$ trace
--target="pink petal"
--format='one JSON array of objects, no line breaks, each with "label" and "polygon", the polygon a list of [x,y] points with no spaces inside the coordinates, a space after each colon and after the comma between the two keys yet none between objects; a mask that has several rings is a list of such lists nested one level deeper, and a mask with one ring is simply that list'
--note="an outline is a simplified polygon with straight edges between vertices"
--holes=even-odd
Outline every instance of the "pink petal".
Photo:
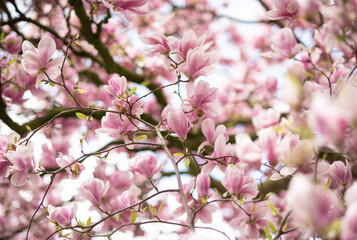
[{"label": "pink petal", "polygon": [[20,187],[22,186],[27,182],[28,178],[28,174],[25,172],[21,171],[18,171],[14,172],[11,176],[11,183],[16,187]]},{"label": "pink petal", "polygon": [[50,37],[46,36],[44,37],[43,37],[39,43],[38,48],[38,52],[41,62],[45,65],[46,65],[54,53],[56,49],[56,45],[54,40]]}]

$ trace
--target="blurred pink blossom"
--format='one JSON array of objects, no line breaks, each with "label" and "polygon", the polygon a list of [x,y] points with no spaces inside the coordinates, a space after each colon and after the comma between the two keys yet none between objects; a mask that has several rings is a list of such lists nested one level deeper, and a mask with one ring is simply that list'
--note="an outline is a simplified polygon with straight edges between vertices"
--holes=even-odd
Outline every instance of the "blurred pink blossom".
[{"label": "blurred pink blossom", "polygon": [[277,20],[285,18],[292,18],[296,16],[298,11],[299,6],[297,1],[295,0],[272,0],[273,9],[267,12],[266,14],[268,19],[273,20]]},{"label": "blurred pink blossom", "polygon": [[102,202],[102,198],[105,196],[108,191],[110,186],[109,182],[104,183],[102,180],[95,178],[85,180],[82,184],[78,189],[79,195],[85,199],[91,202],[94,207],[98,207],[100,206]]},{"label": "blurred pink blossom", "polygon": [[77,206],[76,204],[70,209],[63,207],[55,207],[51,205],[48,206],[49,218],[51,220],[55,222],[59,225],[63,227],[72,225],[71,224],[71,222],[75,215],[77,211]]},{"label": "blurred pink blossom", "polygon": [[136,156],[130,163],[129,166],[132,171],[137,174],[145,176],[146,179],[150,179],[158,172],[159,172],[162,166],[157,164],[157,158],[152,154],[144,154]]}]

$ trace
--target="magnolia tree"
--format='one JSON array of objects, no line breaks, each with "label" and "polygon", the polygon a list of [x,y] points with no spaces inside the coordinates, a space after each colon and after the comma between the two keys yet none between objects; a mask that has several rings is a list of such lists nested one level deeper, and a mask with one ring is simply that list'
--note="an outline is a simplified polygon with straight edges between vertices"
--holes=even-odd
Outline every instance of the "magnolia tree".
[{"label": "magnolia tree", "polygon": [[[1,92],[0,105],[0,239],[116,239],[120,236],[148,236],[149,232],[159,226],[165,226],[161,236],[179,239],[205,239],[211,234],[217,234],[215,239],[303,239],[312,238],[349,240],[357,238],[357,170],[354,166],[357,159],[357,75],[356,70],[357,40],[357,0],[284,0],[220,1],[194,0],[82,0],[40,1],[0,0],[1,13],[0,88]],[[253,18],[242,19],[229,12],[252,12]],[[216,218],[220,218],[220,224],[213,224]]]}]

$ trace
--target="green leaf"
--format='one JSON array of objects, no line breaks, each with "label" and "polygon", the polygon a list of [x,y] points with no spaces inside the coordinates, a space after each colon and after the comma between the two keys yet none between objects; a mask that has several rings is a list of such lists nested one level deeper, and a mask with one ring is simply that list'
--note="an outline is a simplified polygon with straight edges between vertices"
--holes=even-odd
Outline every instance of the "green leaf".
[{"label": "green leaf", "polygon": [[56,222],[54,220],[50,220],[48,221],[56,225]]},{"label": "green leaf", "polygon": [[120,215],[116,215],[115,218],[116,221],[119,222]]},{"label": "green leaf", "polygon": [[85,90],[81,89],[76,89],[76,93],[77,92],[80,94],[82,94],[86,92]]},{"label": "green leaf", "polygon": [[75,43],[79,46],[81,46],[81,43],[80,42],[76,40]]},{"label": "green leaf", "polygon": [[5,32],[1,32],[0,37],[1,42],[3,39],[4,41],[5,36]]},{"label": "green leaf", "polygon": [[87,116],[85,114],[78,112],[75,113],[78,118],[83,119],[87,119]]},{"label": "green leaf", "polygon": [[157,215],[160,213],[163,207],[164,203],[161,203],[161,204],[157,212]]},{"label": "green leaf", "polygon": [[268,239],[272,239],[272,236],[269,231],[267,227],[265,226],[264,225],[264,230],[265,234]]},{"label": "green leaf", "polygon": [[143,212],[145,212],[147,208],[147,206],[142,209],[140,210]]},{"label": "green leaf", "polygon": [[275,233],[277,233],[277,229],[275,227],[271,222],[267,222],[267,223],[272,231]]},{"label": "green leaf", "polygon": [[134,223],[137,217],[137,212],[132,212],[130,218],[132,220],[130,221]]},{"label": "green leaf", "polygon": [[54,82],[50,82],[49,84],[52,88],[53,86],[54,88],[55,84]]},{"label": "green leaf", "polygon": [[63,236],[64,237],[66,237],[70,235],[72,233],[68,233]]},{"label": "green leaf", "polygon": [[149,205],[149,210],[155,217],[156,215],[155,211],[152,205]]},{"label": "green leaf", "polygon": [[147,135],[139,135],[141,136],[136,136],[136,139],[139,140],[143,140],[147,139]]},{"label": "green leaf", "polygon": [[130,90],[129,95],[130,97],[133,93],[134,95],[135,90],[136,92],[137,87],[135,86]]},{"label": "green leaf", "polygon": [[184,156],[184,153],[178,152],[176,153],[174,153],[173,156],[178,157]]},{"label": "green leaf", "polygon": [[286,222],[286,223],[282,229],[283,231],[287,228],[288,224],[288,222]]},{"label": "green leaf", "polygon": [[28,131],[32,131],[30,126],[26,125],[26,128]]},{"label": "green leaf", "polygon": [[18,140],[17,136],[15,136],[14,139],[14,143],[17,144]]},{"label": "green leaf", "polygon": [[87,221],[86,224],[86,226],[89,226],[91,223],[91,216],[90,216]]},{"label": "green leaf", "polygon": [[5,42],[5,45],[9,45],[15,42],[15,40],[12,40]]},{"label": "green leaf", "polygon": [[277,216],[278,214],[278,210],[269,202],[268,201],[268,205],[271,209],[274,216]]},{"label": "green leaf", "polygon": [[190,159],[188,158],[186,158],[185,163],[185,167],[189,167],[190,163]]},{"label": "green leaf", "polygon": [[141,85],[146,86],[147,86],[151,83],[147,80],[145,80],[145,81],[141,83]]},{"label": "green leaf", "polygon": [[9,63],[9,65],[13,64],[17,59],[18,58],[16,58],[12,59]]}]

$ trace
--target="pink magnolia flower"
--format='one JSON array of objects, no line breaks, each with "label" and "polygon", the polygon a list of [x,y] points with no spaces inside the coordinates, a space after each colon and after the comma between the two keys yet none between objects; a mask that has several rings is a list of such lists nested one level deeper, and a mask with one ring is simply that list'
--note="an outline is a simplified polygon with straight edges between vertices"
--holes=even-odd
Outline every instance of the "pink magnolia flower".
[{"label": "pink magnolia flower", "polygon": [[275,130],[271,127],[267,128],[266,128],[259,131],[259,137],[260,145],[262,149],[265,153],[268,161],[271,166],[276,166],[279,162],[279,154],[278,147],[277,147],[280,142],[280,139],[277,134]]},{"label": "pink magnolia flower", "polygon": [[185,139],[187,135],[191,128],[191,124],[185,113],[181,110],[177,110],[177,111],[169,113],[167,118],[168,126],[177,134],[180,139]]},{"label": "pink magnolia flower", "polygon": [[214,143],[219,135],[222,134],[225,138],[227,142],[228,140],[228,134],[224,125],[220,125],[215,128],[214,121],[210,118],[208,118],[204,120],[202,124],[202,131],[204,135],[206,138],[206,140],[212,143]]},{"label": "pink magnolia flower", "polygon": [[345,214],[342,220],[341,226],[342,230],[341,239],[345,240],[349,240],[356,239],[357,237],[357,204],[355,201],[354,203],[348,206]]},{"label": "pink magnolia flower", "polygon": [[261,164],[262,154],[260,149],[251,139],[249,135],[245,133],[241,133],[241,134],[236,135],[236,153],[240,160],[243,168],[246,169],[259,169]]},{"label": "pink magnolia flower", "polygon": [[112,9],[114,11],[119,11],[124,13],[127,12],[132,12],[137,14],[142,15],[146,14],[147,12],[138,9],[136,8],[142,7],[145,3],[146,5],[147,0],[103,0],[103,5],[108,8]]},{"label": "pink magnolia flower", "polygon": [[51,220],[57,223],[58,225],[63,226],[70,226],[71,224],[71,222],[75,215],[77,211],[77,206],[76,204],[70,209],[63,207],[55,207],[51,205],[48,206],[49,218]]},{"label": "pink magnolia flower", "polygon": [[263,56],[271,58],[292,58],[300,51],[301,47],[297,42],[295,37],[291,29],[289,28],[283,28],[274,33],[271,38],[272,43],[271,48],[274,52],[266,52],[262,54]]},{"label": "pink magnolia flower", "polygon": [[273,9],[267,12],[267,18],[271,20],[277,20],[285,18],[292,18],[296,16],[298,12],[299,5],[297,1],[295,0],[272,0]]},{"label": "pink magnolia flower", "polygon": [[154,34],[156,35],[148,36],[141,36],[140,39],[143,43],[153,46],[150,49],[153,53],[158,52],[165,55],[170,53],[172,48],[170,43],[168,40],[164,35],[160,34]]},{"label": "pink magnolia flower", "polygon": [[203,45],[205,41],[205,34],[198,38],[192,30],[191,29],[190,31],[186,32],[181,41],[179,43],[178,41],[173,43],[173,45],[177,52],[180,56],[180,61],[186,58],[190,49],[194,49]]},{"label": "pink magnolia flower", "polygon": [[196,215],[195,222],[195,224],[198,220],[198,219],[202,221],[202,223],[206,223],[207,224],[212,222],[212,214],[216,212],[217,208],[217,206],[213,204],[209,204],[199,210]]},{"label": "pink magnolia flower", "polygon": [[129,190],[124,191],[121,195],[120,198],[121,203],[125,206],[127,207],[136,203],[137,201],[137,197],[140,193],[140,189],[135,185],[132,185]]},{"label": "pink magnolia flower", "polygon": [[309,115],[309,122],[311,127],[319,132],[323,136],[325,140],[334,143],[340,143],[344,140],[352,115],[350,110],[344,108],[335,102],[331,101],[330,97],[325,94],[320,94],[315,96],[311,107],[311,111]]},{"label": "pink magnolia flower", "polygon": [[110,186],[109,182],[104,183],[102,180],[96,178],[92,178],[85,181],[84,181],[78,189],[79,195],[85,199],[91,202],[93,206],[98,207],[101,205],[102,198],[105,196],[108,191]]},{"label": "pink magnolia flower", "polygon": [[22,45],[23,56],[22,63],[23,68],[27,73],[31,74],[37,74],[36,84],[36,88],[39,88],[42,80],[47,79],[46,73],[50,79],[53,80],[61,74],[60,67],[64,60],[63,56],[58,57],[50,62],[50,59],[55,52],[56,48],[55,41],[50,37],[46,36],[41,39],[38,46],[38,49],[33,46],[29,41],[25,40]]},{"label": "pink magnolia flower", "polygon": [[280,113],[271,108],[267,109],[269,110],[262,110],[257,114],[259,115],[254,116],[252,120],[254,126],[256,130],[260,130],[277,124],[280,120]]},{"label": "pink magnolia flower", "polygon": [[134,158],[130,163],[129,166],[132,171],[137,174],[145,176],[146,179],[151,179],[154,175],[155,174],[161,170],[162,165],[157,165],[157,158],[152,154],[146,154],[144,155],[139,155]]},{"label": "pink magnolia flower", "polygon": [[120,97],[126,94],[127,86],[127,80],[124,76],[120,77],[115,76],[108,81],[109,85],[104,86],[104,89],[110,94],[115,97]]},{"label": "pink magnolia flower", "polygon": [[335,193],[322,186],[314,184],[305,175],[297,174],[292,179],[290,183],[286,197],[288,206],[292,211],[294,217],[293,219],[295,226],[300,227],[305,230],[310,231],[318,231],[322,228],[327,226],[335,219],[341,216],[341,208],[339,199]]},{"label": "pink magnolia flower", "polygon": [[203,49],[201,48],[197,48],[193,49],[188,50],[186,62],[180,65],[179,67],[179,71],[183,72],[190,78],[188,79],[194,80],[201,76],[204,76],[212,73],[215,69],[215,67],[210,65],[215,63],[218,59],[218,55],[214,53],[205,53]]},{"label": "pink magnolia flower", "polygon": [[139,117],[143,112],[143,107],[142,109],[143,103],[137,96],[133,94],[133,95],[130,96],[129,99],[124,100],[120,99],[116,99],[112,101],[113,105],[117,107],[120,112],[124,113],[128,113],[132,115],[135,115]]},{"label": "pink magnolia flower", "polygon": [[21,49],[22,39],[22,37],[18,36],[15,35],[17,34],[11,33],[4,38],[4,42],[3,46],[5,50],[9,52],[14,54],[18,53]]},{"label": "pink magnolia flower", "polygon": [[212,117],[216,116],[217,113],[215,101],[218,97],[219,93],[217,88],[213,87],[210,88],[208,83],[200,80],[196,86],[194,86],[194,83],[187,83],[187,98],[182,100],[184,104],[182,106],[185,111],[188,112],[194,111],[189,115],[194,114],[192,121],[200,117],[206,117],[204,116]]},{"label": "pink magnolia flower", "polygon": [[[214,151],[211,156],[212,158],[216,158],[219,162],[223,163],[223,165],[218,165],[221,169],[223,172],[225,169],[225,165],[231,163],[235,163],[239,160],[235,157],[231,157],[233,152],[232,147],[230,143],[226,144],[226,139],[223,134],[220,134],[217,138],[214,145]],[[205,165],[202,169],[204,173],[208,174],[213,170],[216,165],[217,167],[217,162],[215,161],[209,161],[209,163]]]},{"label": "pink magnolia flower", "polygon": [[[65,170],[70,178],[74,178],[75,179],[79,177],[81,173],[85,168],[83,164],[81,163],[76,162],[72,164],[71,163],[75,161],[74,160],[73,158],[67,158],[63,157],[61,158],[57,158],[56,161],[59,167],[63,168],[66,167],[65,169]],[[68,167],[67,167],[70,163],[71,165]]]},{"label": "pink magnolia flower", "polygon": [[239,167],[235,166],[228,165],[227,169],[226,167],[225,175],[222,181],[222,184],[227,188],[228,192],[235,196],[239,198],[244,198],[251,199],[255,197],[258,193],[257,184],[255,183],[253,178],[249,175],[245,175],[243,171]]},{"label": "pink magnolia flower", "polygon": [[23,186],[31,176],[31,180],[36,183],[40,182],[38,174],[31,174],[35,171],[37,164],[34,158],[33,151],[33,145],[29,144],[27,147],[22,145],[17,147],[15,151],[8,151],[6,155],[9,161],[13,164],[11,167],[11,173],[12,171],[11,180],[12,184],[17,187]]},{"label": "pink magnolia flower", "polygon": [[200,173],[196,178],[196,187],[198,194],[199,199],[205,198],[204,199],[208,198],[209,194],[210,184],[211,183],[210,178],[207,174],[203,173]]},{"label": "pink magnolia flower", "polygon": [[[108,134],[110,137],[115,138],[121,138],[124,134],[124,140],[129,143],[129,139],[128,135],[132,134],[132,132],[136,130],[136,128],[126,116],[121,116],[117,113],[107,112],[105,117],[102,118],[102,128],[96,130],[97,133],[101,133]],[[136,120],[132,120],[135,124],[139,122]],[[114,110],[113,108],[109,108],[109,110]]]},{"label": "pink magnolia flower", "polygon": [[11,164],[7,159],[5,156],[0,153],[0,178],[2,178],[8,175],[9,168]]},{"label": "pink magnolia flower", "polygon": [[340,184],[344,186],[348,185],[352,179],[352,173],[350,167],[346,166],[342,161],[335,161],[330,167],[330,176],[331,176],[333,181],[337,181]]},{"label": "pink magnolia flower", "polygon": [[226,128],[224,125],[220,125],[215,128],[215,126],[214,121],[210,118],[208,118],[204,120],[201,127],[203,133],[206,138],[206,141],[200,144],[199,149],[198,147],[198,152],[202,152],[201,151],[205,146],[212,145],[214,144],[218,136],[221,134],[224,136],[226,141],[228,141],[228,133],[226,132]]}]

